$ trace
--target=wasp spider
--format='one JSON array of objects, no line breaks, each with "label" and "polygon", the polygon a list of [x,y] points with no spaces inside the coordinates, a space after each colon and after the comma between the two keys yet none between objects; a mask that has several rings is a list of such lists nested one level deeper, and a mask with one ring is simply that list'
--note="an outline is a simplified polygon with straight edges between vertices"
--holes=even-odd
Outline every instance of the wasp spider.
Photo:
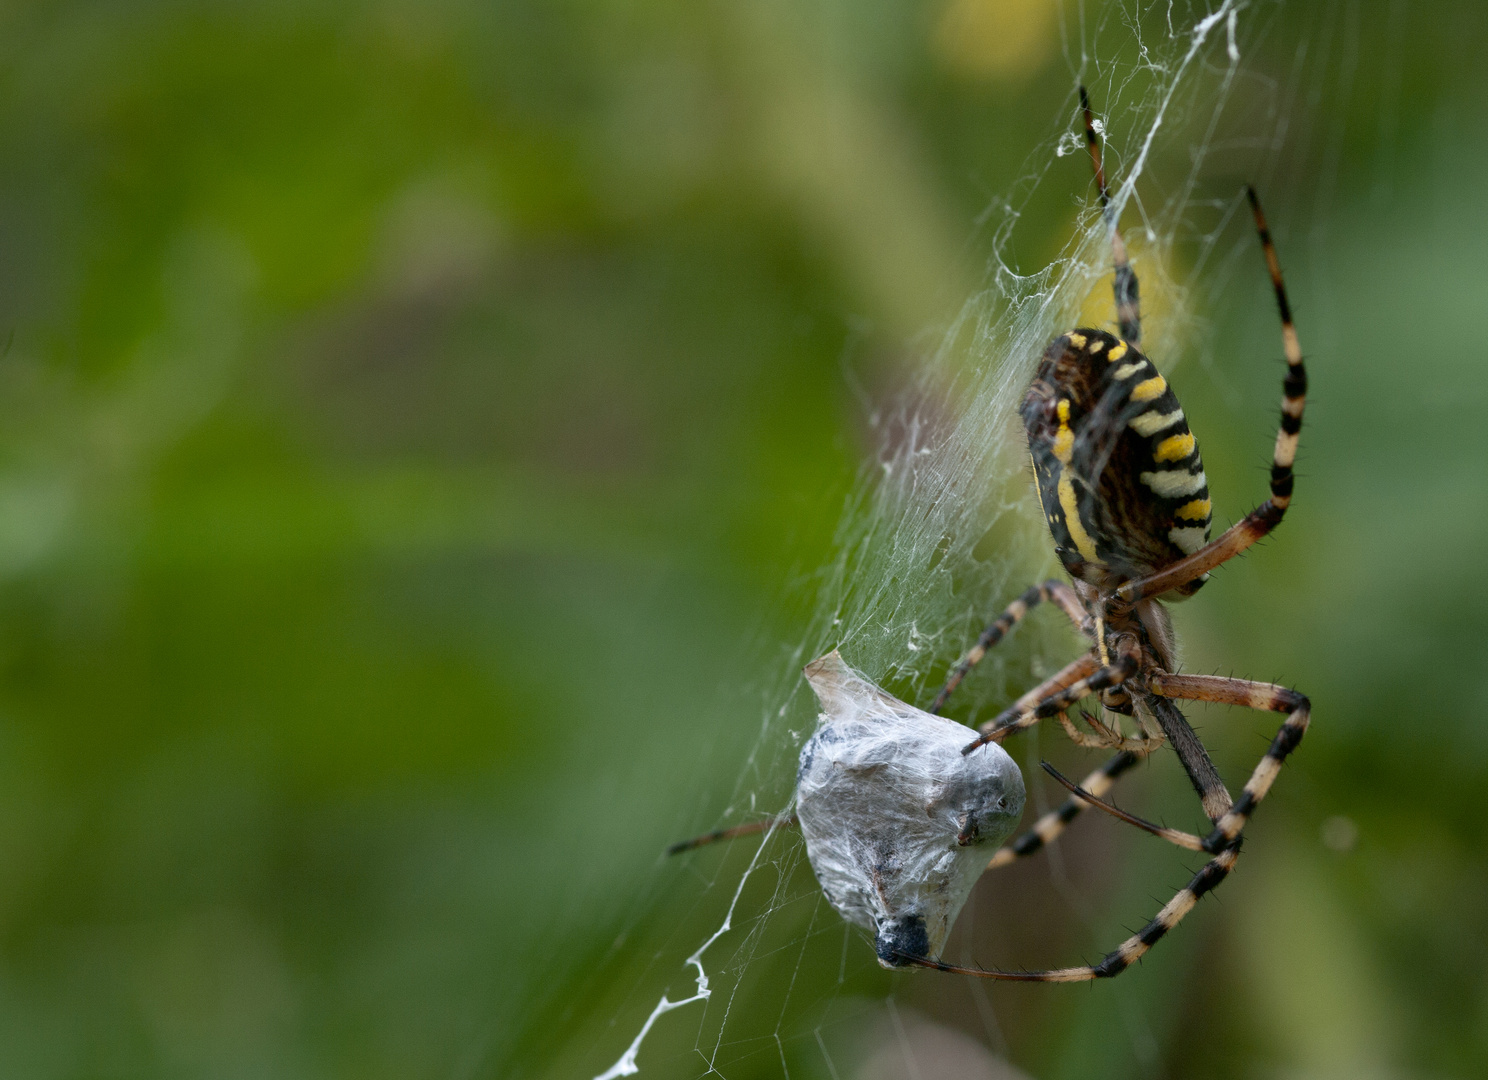
[{"label": "wasp spider", "polygon": [[[1211,858],[1146,926],[1094,965],[1039,971],[1000,971],[947,964],[928,956],[895,951],[881,963],[1018,981],[1071,982],[1115,976],[1139,959],[1228,875],[1238,858],[1244,827],[1307,729],[1311,707],[1306,696],[1281,686],[1246,680],[1174,673],[1174,637],[1163,602],[1190,596],[1206,583],[1210,571],[1250,547],[1279,524],[1289,506],[1306,389],[1303,360],[1276,256],[1255,191],[1246,189],[1279,308],[1287,373],[1267,500],[1211,542],[1211,500],[1198,446],[1172,388],[1140,350],[1139,287],[1112,214],[1098,139],[1084,87],[1080,91],[1087,144],[1110,231],[1119,337],[1091,327],[1071,330],[1050,343],[1021,406],[1040,500],[1059,558],[1072,582],[1050,581],[1032,587],[1007,607],[955,666],[928,711],[938,713],[969,670],[1037,604],[1052,601],[1091,642],[1091,649],[983,724],[963,754],[1054,717],[1079,745],[1118,751],[1079,785],[1044,766],[1073,796],[992,857],[987,869],[1001,867],[1050,843],[1086,807],[1096,808],[1182,847]],[[1122,811],[1101,798],[1125,770],[1166,743],[1174,748],[1213,826],[1206,837],[1158,826]],[[1202,743],[1174,702],[1207,701],[1287,714],[1238,800],[1232,799]],[[671,846],[672,853],[786,824],[773,819],[718,831]],[[1103,717],[1080,713],[1083,729],[1068,716],[1071,708],[1093,694],[1099,699]],[[1114,714],[1132,717],[1135,734],[1124,732]]]},{"label": "wasp spider", "polygon": [[[1309,726],[1310,704],[1304,695],[1280,686],[1240,679],[1174,674],[1172,629],[1162,602],[1193,595],[1216,567],[1250,547],[1278,525],[1292,500],[1293,470],[1305,399],[1306,375],[1275,250],[1256,193],[1246,189],[1279,308],[1287,371],[1268,500],[1211,542],[1211,500],[1199,449],[1174,392],[1139,349],[1140,327],[1139,289],[1114,220],[1110,221],[1120,337],[1089,328],[1074,329],[1051,342],[1021,406],[1040,500],[1056,551],[1072,583],[1050,581],[1030,588],[987,628],[954,669],[930,709],[937,712],[966,674],[1034,605],[1049,600],[1061,608],[1092,643],[1090,650],[985,723],[965,754],[1052,716],[1080,746],[1115,748],[1117,754],[1078,786],[1046,767],[1074,795],[993,856],[989,870],[1031,853],[1054,839],[1085,806],[1095,807],[1178,845],[1212,857],[1147,925],[1094,965],[1033,972],[978,970],[902,953],[899,962],[1000,979],[1055,982],[1081,981],[1117,975],[1145,953],[1228,875],[1238,858],[1243,828]],[[1149,824],[1100,799],[1121,773],[1165,742],[1174,747],[1213,826],[1204,837]],[[1210,701],[1287,714],[1286,718],[1238,800],[1232,800],[1206,750],[1174,702],[1180,700]],[[1111,214],[1100,148],[1084,88],[1080,90],[1086,137],[1103,208]],[[1098,697],[1103,713],[1132,716],[1136,734],[1123,734],[1119,722],[1082,714],[1084,730],[1068,717],[1070,708],[1091,694]]]}]

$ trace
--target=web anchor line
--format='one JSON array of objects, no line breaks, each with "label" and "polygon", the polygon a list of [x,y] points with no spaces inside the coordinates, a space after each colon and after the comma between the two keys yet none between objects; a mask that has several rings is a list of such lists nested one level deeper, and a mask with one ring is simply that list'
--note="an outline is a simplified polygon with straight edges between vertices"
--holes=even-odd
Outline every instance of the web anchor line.
[{"label": "web anchor line", "polygon": [[790,815],[788,806],[774,821],[778,822],[768,829],[741,877],[722,924],[698,948],[684,963],[684,968],[689,965],[696,968],[696,991],[693,995],[673,1002],[664,994],[641,1027],[631,1044],[616,1062],[604,1072],[596,1076],[593,1080],[613,1080],[638,1073],[637,1056],[645,1039],[658,1019],[668,1012],[696,1002],[705,1002],[711,997],[712,991],[708,977],[702,963],[702,956],[718,939],[731,930],[733,916],[745,886],[756,867],[769,840]]}]

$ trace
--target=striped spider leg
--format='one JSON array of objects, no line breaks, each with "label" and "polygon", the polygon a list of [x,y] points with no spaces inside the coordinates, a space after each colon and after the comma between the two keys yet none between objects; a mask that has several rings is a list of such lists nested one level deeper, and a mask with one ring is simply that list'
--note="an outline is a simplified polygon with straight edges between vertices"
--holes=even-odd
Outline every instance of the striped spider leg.
[{"label": "striped spider leg", "polygon": [[1285,358],[1288,368],[1285,378],[1280,428],[1277,435],[1270,478],[1270,497],[1211,543],[1175,563],[1145,577],[1122,584],[1115,592],[1118,599],[1131,604],[1186,586],[1250,547],[1278,526],[1290,505],[1294,483],[1294,467],[1307,391],[1307,377],[1300,345],[1294,326],[1278,260],[1262,208],[1253,187],[1247,186],[1246,191],[1263,249],[1280,314]]},{"label": "striped spider leg", "polygon": [[989,861],[987,869],[992,870],[1010,864],[1018,858],[1032,855],[1057,839],[1068,825],[1088,806],[1107,807],[1100,798],[1115,782],[1118,777],[1142,759],[1137,753],[1122,750],[1084,779],[1075,793],[1057,808],[1041,816],[1031,827],[1012,842],[998,849]]},{"label": "striped spider leg", "polygon": [[1073,589],[1063,582],[1051,580],[1030,587],[1007,607],[1005,611],[988,625],[971,649],[954,665],[945,683],[927,710],[937,715],[971,669],[1023,619],[1031,609],[1041,602],[1050,601],[1056,603],[1079,631],[1086,636],[1093,636],[1093,622]]},{"label": "striped spider leg", "polygon": [[774,828],[793,828],[799,825],[798,819],[793,815],[782,819],[770,818],[717,830],[686,840],[671,844],[666,850],[666,855],[675,855],[714,843],[766,832]]}]

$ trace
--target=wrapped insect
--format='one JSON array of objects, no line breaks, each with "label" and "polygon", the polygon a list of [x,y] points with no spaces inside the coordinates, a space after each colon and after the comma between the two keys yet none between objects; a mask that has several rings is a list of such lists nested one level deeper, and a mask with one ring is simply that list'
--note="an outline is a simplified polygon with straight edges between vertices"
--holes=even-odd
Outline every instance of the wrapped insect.
[{"label": "wrapped insect", "polygon": [[902,966],[901,956],[936,956],[988,860],[985,844],[995,849],[1019,823],[1026,793],[1019,768],[1005,751],[962,755],[967,728],[899,701],[847,666],[836,650],[806,666],[805,673],[823,708],[818,727],[802,749],[797,788],[797,816],[812,867],[826,897],[846,920],[873,932],[879,962],[886,967]]}]

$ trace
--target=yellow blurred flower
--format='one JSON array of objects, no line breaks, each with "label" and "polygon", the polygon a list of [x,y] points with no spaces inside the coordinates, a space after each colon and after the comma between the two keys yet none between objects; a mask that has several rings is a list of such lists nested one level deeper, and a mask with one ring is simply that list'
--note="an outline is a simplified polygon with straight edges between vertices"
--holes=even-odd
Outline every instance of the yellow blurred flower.
[{"label": "yellow blurred flower", "polygon": [[1058,8],[1053,0],[950,0],[935,28],[934,44],[943,61],[953,70],[966,77],[1014,82],[1024,80],[1039,70],[1055,52],[1058,36]]}]

